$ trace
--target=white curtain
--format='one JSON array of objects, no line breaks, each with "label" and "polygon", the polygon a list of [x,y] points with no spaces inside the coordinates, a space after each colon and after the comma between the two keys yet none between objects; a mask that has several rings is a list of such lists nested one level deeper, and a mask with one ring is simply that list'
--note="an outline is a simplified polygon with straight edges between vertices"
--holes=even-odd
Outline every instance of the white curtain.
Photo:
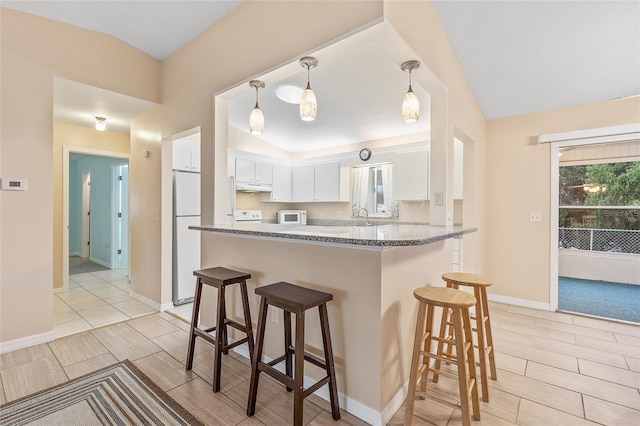
[{"label": "white curtain", "polygon": [[393,195],[393,175],[392,171],[393,165],[390,164],[380,165],[381,174],[382,178],[382,182],[384,193],[385,211],[389,212],[394,202]]},{"label": "white curtain", "polygon": [[352,194],[353,210],[353,214],[356,215],[359,208],[366,208],[367,204],[368,193],[369,167],[357,167],[353,169],[353,190]]}]

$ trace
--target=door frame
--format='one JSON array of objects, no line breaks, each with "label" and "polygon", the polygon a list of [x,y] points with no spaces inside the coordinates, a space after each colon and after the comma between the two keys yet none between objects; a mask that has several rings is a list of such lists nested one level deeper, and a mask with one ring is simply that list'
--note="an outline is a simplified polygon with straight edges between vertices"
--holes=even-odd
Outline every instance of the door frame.
[{"label": "door frame", "polygon": [[[127,207],[126,210],[127,215],[121,219],[117,216],[120,211],[118,201],[118,197],[122,197],[121,190],[117,188],[120,182],[118,172],[123,166],[127,166],[127,177],[129,174],[129,161],[124,161],[112,165],[112,183],[115,189],[112,193],[112,269],[124,269],[122,266],[122,257],[118,254],[118,250],[122,248],[123,254],[127,257],[126,266],[127,270],[129,267],[129,240],[128,223],[129,193],[128,176],[127,179],[127,185],[125,194],[127,199],[126,202]],[[122,231],[118,228],[122,226],[122,220],[127,220],[127,235],[125,241],[125,247],[118,243]]]},{"label": "door frame", "polygon": [[123,159],[129,160],[130,154],[124,153],[63,145],[62,174],[62,247],[61,253],[62,261],[62,288],[55,289],[56,292],[65,292],[69,290],[69,195],[69,158],[71,153],[90,155]]},{"label": "door frame", "polygon": [[91,172],[83,172],[82,177],[82,233],[81,231],[82,239],[81,256],[83,257],[90,258],[91,252],[90,240],[91,230],[91,216],[90,218],[91,206],[90,198],[91,190]]},{"label": "door frame", "polygon": [[634,123],[625,125],[541,135],[538,138],[538,143],[550,143],[550,227],[550,246],[549,309],[556,312],[558,308],[558,232],[559,210],[559,158],[560,148],[572,146],[591,145],[603,143],[633,141],[640,138],[640,123]]}]

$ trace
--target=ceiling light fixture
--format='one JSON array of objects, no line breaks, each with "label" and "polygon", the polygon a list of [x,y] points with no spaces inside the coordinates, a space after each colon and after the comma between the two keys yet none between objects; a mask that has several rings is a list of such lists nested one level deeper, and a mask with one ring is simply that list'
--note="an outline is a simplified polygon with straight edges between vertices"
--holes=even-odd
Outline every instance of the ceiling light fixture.
[{"label": "ceiling light fixture", "polygon": [[259,106],[258,99],[258,88],[265,88],[265,82],[258,80],[251,80],[249,83],[250,86],[256,90],[256,103],[253,109],[250,114],[249,121],[249,129],[251,134],[262,134],[264,130],[265,122],[264,115],[262,111]]},{"label": "ceiling light fixture", "polygon": [[317,112],[317,102],[316,97],[310,85],[310,69],[315,67],[319,64],[316,58],[307,56],[300,59],[299,62],[301,66],[307,68],[308,76],[307,88],[303,91],[300,102],[300,118],[304,121],[312,121],[316,118]]},{"label": "ceiling light fixture", "polygon": [[99,131],[103,131],[106,130],[106,118],[97,116],[95,118],[96,122],[95,123],[95,129]]},{"label": "ceiling light fixture", "polygon": [[401,64],[401,69],[409,73],[409,88],[403,99],[402,106],[402,117],[403,123],[414,123],[418,121],[419,117],[419,101],[411,86],[411,72],[420,66],[420,62],[416,60],[409,60],[411,61],[406,61]]}]

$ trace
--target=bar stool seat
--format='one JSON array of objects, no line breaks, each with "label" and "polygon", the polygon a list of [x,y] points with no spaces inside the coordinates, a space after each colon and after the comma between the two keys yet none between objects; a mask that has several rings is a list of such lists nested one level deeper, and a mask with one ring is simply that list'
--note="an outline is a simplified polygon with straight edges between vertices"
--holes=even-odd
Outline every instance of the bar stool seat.
[{"label": "bar stool seat", "polygon": [[[471,425],[471,414],[475,420],[480,420],[480,412],[476,376],[475,362],[469,308],[476,304],[476,298],[468,293],[462,291],[444,287],[422,287],[415,290],[413,294],[419,303],[410,373],[408,394],[405,407],[405,425],[412,425],[414,405],[416,394],[461,408],[463,425],[467,426]],[[456,346],[456,356],[457,374],[439,370],[439,367],[431,367],[431,358],[448,361],[451,359],[435,352],[431,345],[434,341],[439,343],[446,340],[433,334],[435,306],[447,310],[451,310],[455,332],[455,339],[448,340]],[[458,380],[460,401],[459,405],[447,399],[432,391],[428,392],[428,380],[429,372],[445,375]],[[471,407],[468,405],[471,398]]]},{"label": "bar stool seat", "polygon": [[[441,275],[447,287],[457,289],[461,286],[473,287],[475,299],[476,297],[475,315],[471,315],[471,319],[475,321],[475,328],[472,329],[475,333],[477,337],[478,359],[478,364],[480,368],[481,388],[483,402],[489,402],[489,391],[488,382],[487,363],[489,364],[492,380],[497,380],[497,372],[493,347],[492,333],[486,288],[493,284],[492,279],[486,276],[470,273],[452,272]],[[450,335],[453,331],[451,328],[451,321],[447,320],[443,312],[443,320],[441,324],[440,336]],[[442,354],[443,345],[439,343],[439,353]],[[440,367],[440,361],[436,361],[436,368]],[[451,353],[450,348],[450,344],[447,348],[447,353]],[[437,383],[437,375],[434,379]]]},{"label": "bar stool seat", "polygon": [[[250,274],[233,270],[223,267],[214,267],[209,269],[197,270],[192,273],[197,277],[196,285],[186,364],[186,370],[191,370],[193,362],[195,343],[197,336],[214,345],[213,393],[218,392],[220,388],[220,379],[222,359],[222,354],[228,354],[228,350],[247,342],[249,349],[249,353],[253,355],[254,347],[254,342],[251,318],[246,284],[246,280],[251,278]],[[198,323],[203,285],[208,285],[218,289],[217,314],[216,326],[206,329],[199,328]],[[227,285],[240,284],[241,297],[243,308],[244,324],[241,324],[226,317],[225,289]],[[228,339],[228,325],[246,334],[246,337],[229,344]],[[215,331],[215,337],[209,333]]]},{"label": "bar stool seat", "polygon": [[[334,298],[332,294],[306,288],[283,282],[279,282],[271,285],[259,287],[254,291],[261,299],[255,348],[252,358],[252,367],[247,412],[247,416],[253,416],[255,412],[259,377],[260,373],[264,372],[285,385],[288,391],[294,390],[294,425],[298,426],[302,425],[303,417],[303,399],[310,395],[325,384],[328,384],[333,420],[339,420],[340,416],[334,363],[326,304]],[[267,309],[271,305],[284,310],[284,333],[285,353],[267,363],[262,361],[262,356],[267,318]],[[305,319],[305,311],[318,306],[320,319],[325,360],[321,359],[304,351]],[[305,360],[325,370],[327,375],[309,388],[304,389],[304,364]],[[291,313],[296,315],[296,324],[295,345],[291,344]],[[280,373],[274,366],[285,360],[285,368],[286,374]],[[295,357],[295,366],[291,365]]]}]

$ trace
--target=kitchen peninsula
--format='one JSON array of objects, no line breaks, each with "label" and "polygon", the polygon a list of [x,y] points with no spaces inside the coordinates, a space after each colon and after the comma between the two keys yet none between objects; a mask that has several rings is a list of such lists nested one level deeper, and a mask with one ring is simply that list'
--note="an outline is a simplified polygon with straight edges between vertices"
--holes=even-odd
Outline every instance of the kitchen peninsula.
[{"label": "kitchen peninsula", "polygon": [[[259,299],[253,294],[256,287],[282,281],[334,294],[334,300],[328,304],[328,308],[341,408],[372,424],[385,424],[405,399],[417,306],[412,293],[419,286],[442,286],[441,274],[452,270],[452,240],[474,232],[476,228],[430,226],[425,224],[383,224],[367,226],[296,226],[267,223],[237,224],[190,227],[202,231],[202,241],[209,256],[202,259],[202,267],[223,266],[248,272],[253,276],[248,282],[253,319],[257,318]],[[265,355],[272,358],[280,355],[284,344],[281,330],[282,318],[270,313],[265,344]],[[306,350],[317,355],[322,355],[322,343],[318,316],[309,311],[306,317]],[[236,318],[242,312],[239,297],[234,297],[232,305],[227,307],[227,313]],[[304,373],[316,380],[321,370],[307,363]],[[317,392],[328,394],[325,386]],[[203,321],[212,321],[204,316]]]}]

